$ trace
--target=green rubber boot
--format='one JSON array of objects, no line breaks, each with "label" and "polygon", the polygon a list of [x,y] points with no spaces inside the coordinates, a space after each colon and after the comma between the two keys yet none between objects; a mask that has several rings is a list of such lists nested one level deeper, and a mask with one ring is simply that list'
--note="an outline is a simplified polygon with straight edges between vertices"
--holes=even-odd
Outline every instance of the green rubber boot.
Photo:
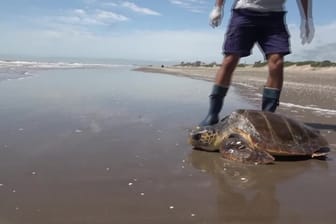
[{"label": "green rubber boot", "polygon": [[263,91],[262,104],[262,111],[276,112],[275,111],[276,109],[279,104],[279,100],[281,92],[281,90],[274,88],[264,87]]},{"label": "green rubber boot", "polygon": [[223,104],[224,97],[225,97],[228,90],[228,87],[223,87],[218,85],[214,85],[212,91],[212,92],[209,97],[210,101],[210,104],[208,113],[204,120],[198,125],[201,126],[207,126],[212,125],[218,123],[219,119],[219,114],[222,108]]}]

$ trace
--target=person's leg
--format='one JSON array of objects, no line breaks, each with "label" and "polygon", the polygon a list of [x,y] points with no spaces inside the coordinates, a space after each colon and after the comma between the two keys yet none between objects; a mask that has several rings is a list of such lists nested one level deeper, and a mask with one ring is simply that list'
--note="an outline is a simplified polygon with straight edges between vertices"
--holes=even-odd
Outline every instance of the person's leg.
[{"label": "person's leg", "polygon": [[209,97],[210,101],[209,111],[207,115],[199,125],[204,126],[212,125],[218,123],[219,119],[219,114],[222,108],[223,104],[224,97],[225,97],[228,90],[233,72],[236,67],[240,57],[234,54],[227,54],[223,59],[222,64],[220,68],[217,72],[214,86],[211,93]]},{"label": "person's leg", "polygon": [[284,59],[283,55],[279,54],[269,54],[267,58],[268,63],[269,75],[267,79],[266,86],[267,87],[271,88],[282,89],[283,81],[283,75]]},{"label": "person's leg", "polygon": [[215,84],[221,86],[230,87],[228,86],[232,83],[231,82],[232,75],[239,61],[240,57],[239,55],[235,54],[228,54],[224,56],[221,67],[220,68],[217,72],[216,75]]},{"label": "person's leg", "polygon": [[279,100],[283,83],[283,67],[284,59],[283,55],[279,54],[271,54],[267,56],[269,73],[266,84],[264,87],[263,91],[262,106],[262,110],[264,111],[275,112],[276,109],[279,104]]},{"label": "person's leg", "polygon": [[266,84],[263,90],[262,106],[261,110],[266,111],[275,112],[278,105],[284,78],[283,72],[284,56],[290,53],[289,33],[288,32],[287,26],[285,23],[285,12],[275,12],[268,14],[262,24],[261,22],[258,27],[258,43],[261,48],[266,56],[267,62],[268,60],[269,75],[267,79]]},{"label": "person's leg", "polygon": [[232,12],[231,19],[226,32],[225,39],[223,46],[223,54],[225,55],[221,67],[217,72],[214,85],[212,91],[210,95],[210,105],[208,113],[204,120],[198,125],[202,126],[213,125],[219,121],[219,114],[222,108],[224,98],[228,90],[231,80],[232,75],[239,61],[240,57],[244,57],[250,55],[251,50],[256,40],[256,30],[254,25],[254,21],[242,11],[238,10],[233,10]]}]

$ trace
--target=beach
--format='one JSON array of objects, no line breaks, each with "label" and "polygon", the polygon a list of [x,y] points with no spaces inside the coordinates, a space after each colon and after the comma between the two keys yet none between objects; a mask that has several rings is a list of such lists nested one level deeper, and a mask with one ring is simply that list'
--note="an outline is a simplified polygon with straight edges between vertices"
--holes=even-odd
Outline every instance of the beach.
[{"label": "beach", "polygon": [[[0,64],[0,73],[3,78],[0,83],[0,223],[11,224],[92,224],[115,223],[122,224],[193,223],[201,224],[272,223],[301,224],[319,223],[332,224],[336,218],[335,199],[336,176],[335,151],[336,138],[335,117],[335,73],[294,73],[286,72],[286,84],[278,112],[291,116],[319,129],[333,147],[326,160],[308,159],[293,161],[277,161],[272,165],[246,165],[224,160],[219,154],[193,150],[187,141],[189,131],[202,119],[208,108],[208,97],[215,68],[184,68],[172,67],[164,68],[149,66],[84,64],[76,63],[2,62]],[[260,92],[266,73],[246,69],[235,75],[235,81],[227,96],[221,117],[239,108],[258,109],[260,102]]]},{"label": "beach", "polygon": [[[280,107],[277,108],[278,112],[302,121],[321,130],[334,148],[336,144],[335,140],[336,136],[336,96],[336,68],[313,68],[309,66],[291,66],[284,69],[284,85],[280,100]],[[262,89],[267,77],[267,67],[256,68],[252,66],[238,67],[233,74],[232,84],[239,92],[243,96],[257,108],[260,108],[261,103]],[[167,74],[192,78],[213,82],[218,67],[198,67],[176,66],[160,67],[147,66],[135,69],[138,71]]]}]

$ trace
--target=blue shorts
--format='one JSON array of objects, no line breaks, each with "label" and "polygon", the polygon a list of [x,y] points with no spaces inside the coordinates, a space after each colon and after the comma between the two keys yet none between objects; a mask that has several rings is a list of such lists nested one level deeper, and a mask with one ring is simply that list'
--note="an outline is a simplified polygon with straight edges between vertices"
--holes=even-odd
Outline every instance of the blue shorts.
[{"label": "blue shorts", "polygon": [[286,12],[256,12],[244,9],[233,9],[231,19],[226,33],[226,37],[223,46],[223,54],[236,54],[242,57],[249,56],[254,45],[256,42],[258,44],[265,56],[275,53],[286,55],[290,53],[289,33],[288,32],[287,27],[284,21]]}]

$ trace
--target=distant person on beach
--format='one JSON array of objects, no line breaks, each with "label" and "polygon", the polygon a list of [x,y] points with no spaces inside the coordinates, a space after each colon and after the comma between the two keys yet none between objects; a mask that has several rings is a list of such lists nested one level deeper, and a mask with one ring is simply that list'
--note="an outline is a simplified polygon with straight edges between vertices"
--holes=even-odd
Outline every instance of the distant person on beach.
[{"label": "distant person on beach", "polygon": [[[224,57],[220,68],[217,72],[215,81],[210,97],[210,104],[208,113],[204,120],[198,125],[202,126],[213,125],[219,121],[219,114],[222,108],[223,102],[231,82],[232,75],[241,57],[249,56],[255,43],[258,44],[268,63],[269,74],[265,85],[263,89],[262,105],[261,110],[266,111],[275,112],[278,105],[283,82],[283,72],[284,56],[290,53],[289,33],[285,21],[285,16],[286,12],[284,6],[286,0],[236,0],[233,5],[230,22],[227,28],[225,40],[223,46],[223,53]],[[312,15],[312,4],[311,0],[296,0],[300,10],[301,18],[301,36],[302,44],[310,43],[314,35],[314,29]],[[214,28],[220,26],[223,16],[224,0],[216,0],[215,5],[209,16],[210,18],[210,25]]]}]

